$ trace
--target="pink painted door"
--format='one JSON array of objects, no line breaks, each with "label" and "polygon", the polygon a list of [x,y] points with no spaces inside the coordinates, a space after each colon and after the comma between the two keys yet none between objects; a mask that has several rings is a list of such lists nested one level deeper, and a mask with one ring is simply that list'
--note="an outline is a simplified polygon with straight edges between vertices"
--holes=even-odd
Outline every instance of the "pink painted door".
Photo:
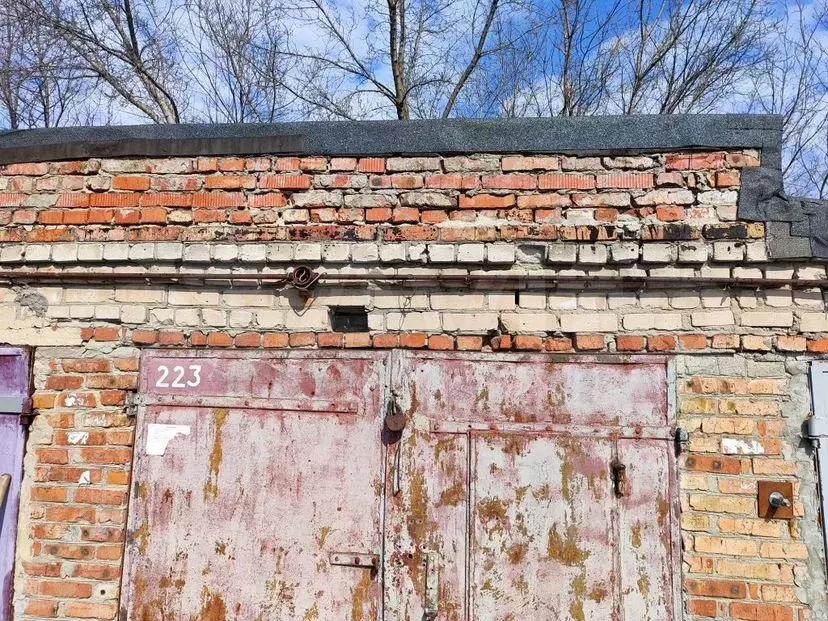
[{"label": "pink painted door", "polygon": [[20,488],[26,428],[21,422],[21,413],[28,411],[29,385],[28,352],[18,349],[0,348],[0,621],[11,621],[11,613],[14,559]]},{"label": "pink painted door", "polygon": [[387,458],[387,494],[386,620],[412,621],[425,619],[491,621],[568,619],[574,621],[664,621],[675,617],[674,575],[678,573],[672,463],[672,432],[668,415],[666,363],[649,359],[636,364],[600,360],[554,363],[544,356],[402,354],[394,366],[392,387],[408,423],[391,446]]},{"label": "pink painted door", "polygon": [[207,621],[288,619],[374,621],[381,615],[383,448],[381,437],[386,367],[384,355],[251,355],[224,353],[220,357],[199,353],[146,354],[142,362],[138,430],[125,583],[127,620],[201,619]]}]

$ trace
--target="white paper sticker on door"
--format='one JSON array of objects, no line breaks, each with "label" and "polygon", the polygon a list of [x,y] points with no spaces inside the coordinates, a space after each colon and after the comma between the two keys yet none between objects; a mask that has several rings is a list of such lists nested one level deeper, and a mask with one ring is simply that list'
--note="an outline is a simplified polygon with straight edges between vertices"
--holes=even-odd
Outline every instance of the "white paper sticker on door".
[{"label": "white paper sticker on door", "polygon": [[190,436],[190,427],[186,425],[156,424],[149,424],[148,426],[145,449],[145,454],[150,455],[163,456],[170,441],[177,436],[181,435],[186,436]]}]

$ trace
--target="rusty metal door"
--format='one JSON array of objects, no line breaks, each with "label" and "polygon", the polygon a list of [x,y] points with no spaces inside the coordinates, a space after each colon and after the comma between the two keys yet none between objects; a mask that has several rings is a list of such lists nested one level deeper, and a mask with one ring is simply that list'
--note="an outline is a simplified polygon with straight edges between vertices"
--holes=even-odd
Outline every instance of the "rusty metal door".
[{"label": "rusty metal door", "polygon": [[7,621],[11,619],[13,572],[20,488],[23,469],[23,459],[26,427],[21,420],[21,415],[29,410],[29,357],[25,350],[0,347],[0,621]]},{"label": "rusty metal door", "polygon": [[134,473],[125,579],[125,619],[136,620],[198,619],[205,621],[286,619],[374,621],[380,617],[383,477],[382,415],[387,372],[386,355],[370,353],[319,354],[169,353],[147,352],[142,361]]},{"label": "rusty metal door", "polygon": [[578,360],[574,362],[550,362],[549,358],[525,356],[413,354],[402,355],[393,372],[393,392],[408,423],[395,438],[387,457],[386,550],[386,619],[409,621],[425,619],[485,621],[570,619],[574,621],[663,621],[676,615],[677,536],[672,447],[666,364],[661,360]]}]

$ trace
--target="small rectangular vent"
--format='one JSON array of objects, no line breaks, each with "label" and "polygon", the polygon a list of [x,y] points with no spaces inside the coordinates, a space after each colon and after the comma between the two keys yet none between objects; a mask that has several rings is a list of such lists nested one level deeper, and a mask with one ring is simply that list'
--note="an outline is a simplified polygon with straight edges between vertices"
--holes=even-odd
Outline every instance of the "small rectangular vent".
[{"label": "small rectangular vent", "polygon": [[362,307],[336,307],[331,309],[331,321],[332,329],[337,332],[368,332],[368,314],[366,309]]}]

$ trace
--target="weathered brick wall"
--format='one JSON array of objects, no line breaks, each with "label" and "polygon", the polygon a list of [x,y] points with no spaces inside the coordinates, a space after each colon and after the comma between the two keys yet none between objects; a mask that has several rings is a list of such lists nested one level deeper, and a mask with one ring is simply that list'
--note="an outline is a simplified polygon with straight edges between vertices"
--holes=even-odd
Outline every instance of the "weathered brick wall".
[{"label": "weathered brick wall", "polygon": [[[31,426],[21,518],[15,613],[17,619],[116,618],[133,434],[124,403],[136,386],[139,354],[144,347],[334,348],[353,347],[612,353],[656,352],[676,357],[677,420],[691,435],[679,462],[682,515],[684,619],[800,620],[826,619],[825,583],[812,458],[797,434],[809,408],[807,362],[828,351],[828,326],[821,264],[768,262],[762,224],[736,220],[741,169],[760,164],[758,151],[741,151],[606,157],[484,155],[375,158],[284,157],[105,160],[8,165],[2,172],[0,270],[17,274],[0,293],[0,342],[35,347],[35,416]],[[761,479],[796,481],[796,519],[790,522],[757,519],[756,482]],[[239,272],[280,275],[298,262],[322,267],[327,275],[309,295],[275,285],[219,279]],[[333,333],[329,309],[355,305],[368,309],[369,332]],[[144,282],[107,279],[108,273],[148,275]],[[443,277],[485,274],[488,281],[439,281]],[[72,281],[43,279],[43,271],[76,274]],[[377,280],[401,275],[422,276],[421,282]],[[622,277],[666,280],[622,285]],[[362,282],[336,281],[342,274],[367,276]],[[170,282],[170,273],[193,277]]]}]

